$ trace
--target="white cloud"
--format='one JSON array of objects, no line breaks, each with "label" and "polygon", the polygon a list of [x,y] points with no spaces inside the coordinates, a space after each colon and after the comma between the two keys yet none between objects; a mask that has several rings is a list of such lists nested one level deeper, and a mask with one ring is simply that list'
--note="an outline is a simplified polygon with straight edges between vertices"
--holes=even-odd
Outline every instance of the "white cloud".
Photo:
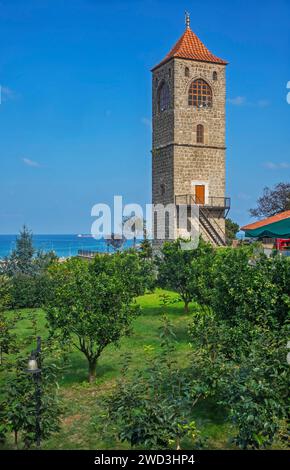
[{"label": "white cloud", "polygon": [[286,162],[277,162],[279,163],[273,162],[265,162],[264,165],[265,168],[273,170],[280,169],[290,169],[290,163]]},{"label": "white cloud", "polygon": [[25,165],[32,167],[40,167],[40,164],[37,162],[27,158],[23,158],[22,160]]},{"label": "white cloud", "polygon": [[241,96],[237,96],[237,97],[230,99],[228,99],[228,102],[233,105],[238,106],[242,106],[242,105],[246,104],[247,100],[246,97]]},{"label": "white cloud", "polygon": [[270,101],[266,99],[261,99],[256,102],[250,102],[246,97],[242,96],[238,96],[234,98],[228,99],[228,103],[235,106],[242,106],[257,107],[264,108],[269,106],[270,105]]}]

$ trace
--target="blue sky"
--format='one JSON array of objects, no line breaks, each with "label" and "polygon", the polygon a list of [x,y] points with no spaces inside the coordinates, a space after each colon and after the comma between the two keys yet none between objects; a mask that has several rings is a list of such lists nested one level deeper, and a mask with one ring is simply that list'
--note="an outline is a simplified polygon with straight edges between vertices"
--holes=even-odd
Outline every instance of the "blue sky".
[{"label": "blue sky", "polygon": [[286,103],[287,83],[290,79],[290,0],[230,0],[177,1],[167,0],[120,1],[114,0],[0,0],[0,81],[2,88],[0,111],[0,233],[16,233],[24,222],[36,233],[70,233],[89,232],[93,220],[90,214],[92,205],[99,202],[111,203],[114,194],[122,194],[125,202],[147,203],[151,201],[151,67],[160,61],[184,31],[184,10],[191,12],[191,28],[213,53],[229,61],[227,73],[227,195],[232,197],[231,217],[242,225],[249,220],[248,212],[265,186],[290,180],[290,105]]}]

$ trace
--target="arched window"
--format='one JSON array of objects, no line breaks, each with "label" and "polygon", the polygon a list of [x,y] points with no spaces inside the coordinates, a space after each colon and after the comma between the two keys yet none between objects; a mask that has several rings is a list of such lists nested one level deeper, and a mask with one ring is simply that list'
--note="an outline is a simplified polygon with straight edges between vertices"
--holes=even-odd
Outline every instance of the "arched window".
[{"label": "arched window", "polygon": [[189,77],[189,68],[187,67],[185,67],[185,76],[188,77]]},{"label": "arched window", "polygon": [[195,107],[200,108],[207,108],[212,106],[212,91],[209,85],[202,79],[197,79],[191,83],[189,90],[188,99],[188,104]]},{"label": "arched window", "polygon": [[162,196],[163,195],[165,194],[165,185],[163,182],[160,186],[160,190]]},{"label": "arched window", "polygon": [[162,112],[168,109],[169,107],[169,98],[170,100],[169,93],[169,87],[167,83],[165,82],[163,82],[160,87],[159,89],[158,96],[158,111],[161,112]]},{"label": "arched window", "polygon": [[213,73],[213,79],[215,82],[218,78],[217,72],[215,70]]},{"label": "arched window", "polygon": [[204,126],[200,124],[198,126],[197,124],[196,139],[197,143],[204,143]]}]

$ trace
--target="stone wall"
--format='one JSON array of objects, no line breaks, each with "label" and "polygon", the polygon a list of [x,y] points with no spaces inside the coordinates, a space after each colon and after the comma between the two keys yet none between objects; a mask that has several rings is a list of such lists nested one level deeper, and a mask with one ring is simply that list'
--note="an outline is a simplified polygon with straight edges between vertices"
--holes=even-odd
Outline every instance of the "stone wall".
[{"label": "stone wall", "polygon": [[152,150],[152,202],[157,204],[158,203],[166,204],[174,202],[174,170],[173,145],[164,148]]},{"label": "stone wall", "polygon": [[[174,70],[172,61],[170,61],[153,74],[152,85],[152,125],[153,129],[152,140],[152,148],[154,149],[162,147],[174,142]],[[164,81],[168,84],[170,96],[170,105],[169,109],[163,112],[158,113],[158,92]]]},{"label": "stone wall", "polygon": [[[166,204],[175,202],[175,196],[185,194],[194,194],[195,189],[194,184],[206,184],[206,198],[216,197],[225,198],[225,192],[225,66],[221,65],[175,58],[153,71],[152,88],[153,135],[152,144],[152,202]],[[188,90],[192,81],[199,78],[204,80],[211,86],[213,97],[213,107],[199,109],[188,105]],[[170,108],[160,113],[158,109],[158,91],[163,81],[167,82],[170,92]],[[211,215],[214,225],[220,227],[220,233],[224,232],[225,224],[224,218],[213,212]],[[198,124],[203,124],[205,132],[203,144],[196,144],[196,128]],[[217,80],[213,80],[213,72],[217,72]],[[189,69],[187,77],[185,72],[185,68]],[[204,238],[208,240],[208,235],[204,233]]]},{"label": "stone wall", "polygon": [[[174,89],[173,94],[175,114],[174,125],[174,141],[175,143],[196,145],[196,126],[199,124],[204,124],[206,137],[204,146],[225,147],[225,71],[226,67],[222,65],[181,59],[174,59]],[[191,82],[196,79],[203,79],[209,84],[212,90],[213,98],[213,107],[206,109],[200,109],[188,105],[188,92]],[[189,77],[185,76],[185,70],[186,66],[189,70]],[[213,72],[217,72],[217,80],[213,80]]]}]

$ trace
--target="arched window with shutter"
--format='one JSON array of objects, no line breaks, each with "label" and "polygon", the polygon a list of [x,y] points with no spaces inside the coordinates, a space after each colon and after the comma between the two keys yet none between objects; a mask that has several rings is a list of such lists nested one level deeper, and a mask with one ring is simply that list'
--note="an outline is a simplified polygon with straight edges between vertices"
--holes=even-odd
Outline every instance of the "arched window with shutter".
[{"label": "arched window with shutter", "polygon": [[168,109],[170,100],[169,87],[167,83],[163,81],[158,91],[158,112],[162,112]]},{"label": "arched window with shutter", "polygon": [[188,97],[188,104],[195,107],[200,108],[208,108],[212,106],[212,91],[209,85],[202,79],[197,79],[192,82],[189,88]]}]

